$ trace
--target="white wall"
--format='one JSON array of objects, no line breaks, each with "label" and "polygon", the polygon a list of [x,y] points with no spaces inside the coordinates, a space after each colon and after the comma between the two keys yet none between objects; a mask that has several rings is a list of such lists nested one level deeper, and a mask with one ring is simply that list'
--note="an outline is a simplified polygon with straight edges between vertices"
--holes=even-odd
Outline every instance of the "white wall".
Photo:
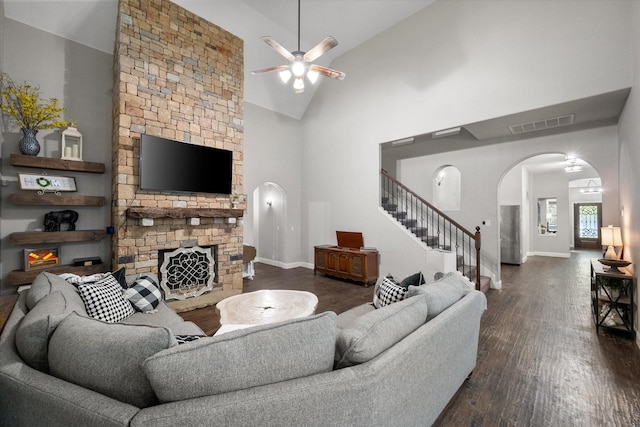
[{"label": "white wall", "polygon": [[[363,231],[368,244],[381,249],[382,271],[397,269],[408,272],[413,268],[406,260],[415,254],[410,247],[396,250],[397,230],[384,226],[386,220],[378,212],[379,143],[585,97],[627,87],[631,85],[628,2],[523,2],[458,1],[436,3],[382,34],[341,57],[331,65],[346,72],[347,78],[341,82],[324,80],[306,114],[303,157],[303,258],[312,261],[312,246],[321,242],[310,238],[315,224],[306,222],[308,205],[319,202],[329,205],[330,218],[326,219],[328,229],[356,229]],[[507,148],[494,146],[473,151],[474,161],[458,165],[456,152],[444,155],[439,164],[454,164],[474,186],[462,188],[462,224],[472,227],[486,219],[497,221],[497,182],[501,174],[522,158],[525,148],[515,148],[516,156]],[[587,152],[581,158],[594,158],[593,164],[616,171],[617,161],[614,153],[609,164],[603,165],[602,144],[615,150],[615,128],[592,132],[606,139],[595,144],[585,143],[580,136],[568,136],[562,145],[578,152],[587,145]],[[483,253],[495,261],[497,250],[497,233],[485,230]],[[530,152],[557,152],[556,141],[546,139],[540,149],[531,148]],[[618,176],[606,176],[607,181],[616,186]],[[484,196],[477,203],[472,194]]]},{"label": "white wall", "polygon": [[[42,98],[56,97],[66,109],[64,119],[77,122],[79,131],[83,133],[83,159],[88,161],[105,162],[106,174],[68,173],[61,171],[49,171],[53,174],[75,176],[79,195],[106,196],[105,207],[14,206],[7,202],[8,194],[18,191],[17,183],[14,179],[17,171],[25,172],[29,169],[11,167],[9,160],[10,154],[19,152],[17,146],[22,133],[15,127],[4,129],[1,142],[2,176],[11,179],[6,186],[0,187],[2,235],[1,254],[3,282],[0,293],[9,293],[15,290],[3,281],[11,270],[22,269],[22,251],[28,247],[10,245],[8,237],[11,233],[41,229],[44,214],[51,210],[74,209],[80,214],[76,225],[78,230],[101,229],[111,224],[111,144],[113,59],[110,55],[8,19],[0,17],[3,22],[2,35],[0,39],[3,69],[17,82],[27,81],[40,86]],[[60,245],[61,263],[68,264],[76,257],[98,256],[106,263],[110,262],[110,237],[98,243],[76,243]],[[59,157],[60,132],[56,130],[41,130],[37,136],[41,146],[40,156]]]},{"label": "white wall", "polygon": [[[529,227],[529,233],[531,237],[531,254],[549,256],[569,257],[570,243],[569,202],[568,176],[564,171],[555,173],[532,174],[530,181],[532,190],[530,202],[530,217],[532,220]],[[557,205],[557,232],[541,234],[538,231],[538,203],[539,199],[556,199]],[[542,213],[546,212],[546,207],[542,207]]]},{"label": "white wall", "polygon": [[521,165],[517,165],[505,174],[499,187],[498,201],[502,205],[521,205],[523,189],[523,184],[522,180],[523,168]]},{"label": "white wall", "polygon": [[[620,158],[620,203],[619,207],[623,238],[625,245],[624,258],[633,262],[631,267],[637,274],[640,261],[640,193],[637,188],[640,181],[640,137],[640,94],[638,90],[640,83],[640,2],[632,2],[632,9],[630,15],[632,22],[633,31],[630,37],[633,47],[631,53],[634,91],[632,90],[627,102],[619,124]],[[640,347],[640,334],[637,334],[637,343]],[[638,331],[638,315],[636,311],[636,327]],[[638,305],[638,292],[636,292],[636,308]]]},{"label": "white wall", "polygon": [[[268,236],[281,236],[284,241],[279,243],[283,249],[273,258],[269,252],[268,258],[278,262],[281,266],[296,266],[301,259],[300,249],[301,223],[300,203],[303,173],[301,169],[302,143],[301,122],[291,118],[245,102],[244,107],[244,192],[247,196],[247,210],[244,217],[244,243],[250,245],[257,245],[259,238],[253,227],[255,211],[252,195],[255,189],[267,182],[272,182],[281,187],[286,196],[286,206],[274,206],[267,213],[266,204],[258,206],[258,213],[279,215],[283,219],[282,226],[286,229],[279,233],[268,233],[266,229],[273,221],[261,224],[261,236],[269,248],[276,247],[275,242],[268,240]],[[260,254],[261,249],[257,248]]]}]

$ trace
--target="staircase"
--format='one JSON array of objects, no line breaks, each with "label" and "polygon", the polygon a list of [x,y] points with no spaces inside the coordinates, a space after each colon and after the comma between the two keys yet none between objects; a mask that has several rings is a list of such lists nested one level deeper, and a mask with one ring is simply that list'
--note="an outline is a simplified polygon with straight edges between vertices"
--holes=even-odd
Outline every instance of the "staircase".
[{"label": "staircase", "polygon": [[457,269],[465,275],[476,285],[476,289],[486,292],[490,285],[490,278],[480,275],[480,246],[481,240],[480,227],[476,227],[475,233],[469,231],[395,179],[382,169],[381,174],[381,207],[428,247],[452,251],[456,254],[456,261]]}]

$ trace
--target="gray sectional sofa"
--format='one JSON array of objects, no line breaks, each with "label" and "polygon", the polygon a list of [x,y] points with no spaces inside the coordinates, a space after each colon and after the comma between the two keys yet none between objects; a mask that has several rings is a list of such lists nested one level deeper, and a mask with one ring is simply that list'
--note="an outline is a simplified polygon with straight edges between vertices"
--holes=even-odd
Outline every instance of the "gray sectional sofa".
[{"label": "gray sectional sofa", "polygon": [[[178,344],[175,335],[198,335],[203,333],[196,325],[184,321],[161,302],[156,313],[137,313],[118,323],[106,323],[89,317],[74,286],[50,276],[21,295],[0,337],[0,426],[182,426],[191,425],[246,426],[427,426],[433,423],[476,365],[480,320],[487,303],[483,293],[473,290],[456,291],[452,301],[443,305],[443,295],[415,288],[410,297],[378,309],[367,303],[339,315],[328,311],[306,318],[249,328]],[[451,290],[446,281],[435,285]]]}]

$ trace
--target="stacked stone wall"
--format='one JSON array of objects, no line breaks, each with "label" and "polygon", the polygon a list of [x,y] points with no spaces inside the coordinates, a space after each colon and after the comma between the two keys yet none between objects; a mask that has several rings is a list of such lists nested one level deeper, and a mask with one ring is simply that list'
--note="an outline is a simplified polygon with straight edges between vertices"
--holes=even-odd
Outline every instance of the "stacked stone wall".
[{"label": "stacked stone wall", "polygon": [[[114,269],[125,267],[128,275],[158,271],[158,250],[182,247],[218,245],[216,283],[230,293],[242,292],[242,223],[229,224],[222,218],[202,218],[199,225],[192,225],[190,219],[155,218],[153,226],[143,226],[138,219],[127,218],[126,211],[131,207],[168,208],[231,208],[230,195],[187,194],[139,190],[139,138],[144,134],[163,137],[183,142],[233,151],[232,193],[242,194],[243,134],[243,41],[235,36],[167,0],[120,0],[115,52],[113,108],[113,196],[112,217],[116,229],[112,244],[112,262]],[[240,209],[246,207],[241,199]]]}]

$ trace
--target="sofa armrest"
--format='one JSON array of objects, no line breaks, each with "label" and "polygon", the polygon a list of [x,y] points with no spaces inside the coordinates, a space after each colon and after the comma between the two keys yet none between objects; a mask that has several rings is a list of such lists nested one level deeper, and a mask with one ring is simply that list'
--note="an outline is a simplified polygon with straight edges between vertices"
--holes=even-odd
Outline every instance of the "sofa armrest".
[{"label": "sofa armrest", "polygon": [[17,353],[15,345],[15,332],[26,310],[20,310],[24,305],[24,297],[22,294],[6,325],[0,340],[0,409],[0,425],[30,425],[69,426],[73,425],[84,426],[126,426],[139,410],[139,408],[117,401],[100,394],[33,369],[24,363]]}]

